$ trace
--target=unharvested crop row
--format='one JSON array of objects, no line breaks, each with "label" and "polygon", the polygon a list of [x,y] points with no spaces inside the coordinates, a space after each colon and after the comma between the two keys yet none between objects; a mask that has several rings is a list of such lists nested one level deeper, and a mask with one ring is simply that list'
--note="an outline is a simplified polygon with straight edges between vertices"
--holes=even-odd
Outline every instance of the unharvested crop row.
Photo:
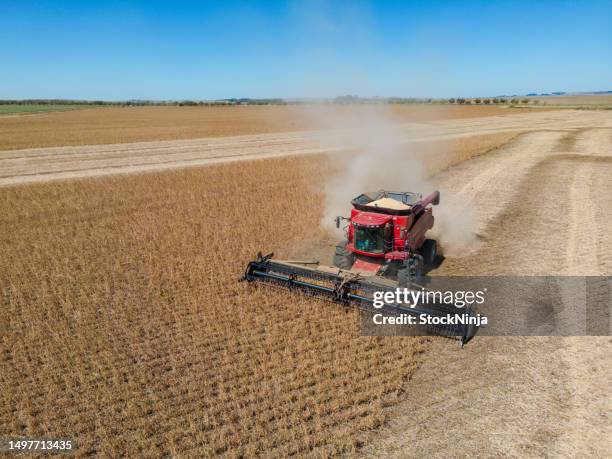
[{"label": "unharvested crop row", "polygon": [[268,452],[280,455],[353,449],[367,431],[383,422],[383,405],[394,399],[415,365],[414,356],[421,348],[420,340],[408,339],[400,343],[358,336],[355,313],[334,305],[236,283],[246,261],[259,249],[274,248],[287,255],[316,236],[321,203],[308,178],[326,174],[321,158],[281,160],[168,173],[6,189],[2,192],[1,236],[2,328],[8,331],[1,344],[1,435],[46,435],[75,437],[81,453],[176,453],[194,451],[232,456]]}]

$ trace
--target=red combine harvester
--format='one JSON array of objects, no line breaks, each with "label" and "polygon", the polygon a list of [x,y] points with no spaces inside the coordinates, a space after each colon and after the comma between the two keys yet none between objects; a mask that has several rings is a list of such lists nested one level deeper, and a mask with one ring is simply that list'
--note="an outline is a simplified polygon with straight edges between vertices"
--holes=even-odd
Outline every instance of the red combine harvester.
[{"label": "red combine harvester", "polygon": [[[273,253],[264,256],[261,252],[257,255],[257,259],[249,263],[241,280],[261,282],[270,285],[283,287],[309,295],[322,297],[347,305],[355,305],[364,310],[378,312],[383,311],[394,314],[424,315],[438,318],[459,312],[454,305],[430,302],[407,306],[403,304],[385,302],[381,307],[373,308],[375,292],[394,292],[398,287],[419,290],[424,288],[422,284],[425,268],[434,265],[437,255],[437,245],[435,240],[425,238],[427,231],[433,227],[434,219],[431,206],[439,204],[440,193],[436,190],[424,198],[417,193],[380,191],[360,195],[351,201],[353,207],[350,218],[336,217],[336,227],[340,227],[342,221],[347,221],[346,238],[336,246],[334,257],[334,267],[322,265],[317,261],[273,260]],[[464,344],[475,334],[474,326],[454,324],[428,327],[434,333],[457,338]],[[472,316],[473,312],[469,308],[460,312]]]},{"label": "red combine harvester", "polygon": [[400,287],[407,287],[412,281],[421,277],[426,266],[431,267],[435,262],[437,254],[437,244],[435,240],[425,238],[427,231],[433,227],[434,219],[430,205],[439,205],[440,194],[437,190],[424,198],[416,193],[380,191],[372,193],[364,193],[352,200],[353,207],[350,218],[336,217],[336,226],[340,228],[341,220],[348,220],[347,239],[337,245],[333,264],[341,269],[363,274],[378,275],[396,279]]}]

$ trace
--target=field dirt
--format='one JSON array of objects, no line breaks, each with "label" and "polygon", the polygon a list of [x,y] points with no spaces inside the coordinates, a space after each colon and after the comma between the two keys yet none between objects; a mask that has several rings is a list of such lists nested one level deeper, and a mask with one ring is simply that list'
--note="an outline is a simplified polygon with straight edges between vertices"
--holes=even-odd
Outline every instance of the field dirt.
[{"label": "field dirt", "polygon": [[[321,128],[327,126],[310,106],[232,106],[224,107],[214,106],[210,107],[120,107],[81,109],[74,111],[22,116],[0,117],[0,150],[76,145],[110,144],[160,140],[171,140],[287,132]],[[473,107],[440,105],[390,105],[383,108],[398,122],[426,121],[496,116],[511,113],[531,113],[531,109],[477,106]],[[372,107],[354,106],[326,106],[325,111],[333,113],[334,117],[348,120],[359,119],[363,112]]]},{"label": "field dirt", "polygon": [[[79,445],[78,455],[269,455],[369,455],[383,457],[469,457],[581,456],[610,457],[610,337],[566,338],[477,337],[462,350],[452,341],[435,338],[361,338],[356,313],[333,304],[237,283],[246,261],[258,250],[274,249],[279,257],[292,257],[314,246],[323,251],[335,239],[318,227],[323,214],[321,188],[338,166],[323,153],[153,173],[14,185],[0,189],[0,327],[7,331],[0,342],[0,436],[73,436]],[[464,256],[448,256],[434,274],[611,275],[612,243],[608,228],[612,210],[612,117],[609,112],[562,111],[405,124],[406,139],[422,144],[432,182],[441,188],[443,200],[451,192],[475,206],[481,245]],[[41,168],[53,162],[41,159]]]},{"label": "field dirt", "polygon": [[[612,422],[612,399],[610,394],[612,339],[607,337],[479,337],[461,351],[437,339],[427,353],[428,357],[407,386],[412,396],[394,408],[393,420],[366,450],[368,455],[388,457],[419,457],[421,451],[429,451],[431,457],[464,457],[475,451],[484,456],[525,457],[559,456],[566,457],[607,457],[611,454]],[[525,134],[505,147],[457,166],[435,176],[436,184],[470,200],[479,211],[481,243],[480,250],[467,256],[446,259],[435,274],[454,275],[612,275],[612,237],[609,232],[609,223],[612,219],[612,129],[586,129],[569,132],[537,132]]]},{"label": "field dirt", "polygon": [[[339,138],[336,131],[330,130],[250,135],[190,140],[167,141],[73,147],[59,147],[0,151],[0,185],[5,185],[50,180],[158,170],[215,164],[229,162],[292,155],[320,153],[346,150],[352,147],[349,135],[345,134]],[[448,140],[502,133],[549,129],[573,129],[588,126],[606,126],[609,119],[604,112],[574,111],[555,111],[518,114],[511,110],[506,110],[507,115],[491,117],[448,119],[414,122],[404,122],[398,125],[401,132],[397,142],[408,144]],[[342,128],[350,134],[351,124],[350,119]]]}]

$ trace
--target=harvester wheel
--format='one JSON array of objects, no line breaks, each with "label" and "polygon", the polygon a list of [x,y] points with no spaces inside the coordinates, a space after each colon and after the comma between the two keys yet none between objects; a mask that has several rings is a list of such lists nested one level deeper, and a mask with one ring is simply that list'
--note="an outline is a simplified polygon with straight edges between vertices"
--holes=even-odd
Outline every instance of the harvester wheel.
[{"label": "harvester wheel", "polygon": [[397,272],[397,276],[398,286],[404,288],[404,287],[408,287],[408,285],[410,281],[409,268],[407,267],[400,267]]},{"label": "harvester wheel", "polygon": [[337,267],[344,270],[349,270],[352,268],[354,261],[354,255],[351,251],[346,248],[347,241],[343,241],[338,243],[335,249],[333,264]]},{"label": "harvester wheel", "polygon": [[437,241],[430,239],[426,239],[421,248],[420,252],[423,258],[424,264],[427,266],[433,266],[435,262],[437,255]]},{"label": "harvester wheel", "polygon": [[408,266],[409,266],[410,274],[412,279],[417,279],[423,277],[423,272],[424,262],[423,257],[416,253],[409,261]]},{"label": "harvester wheel", "polygon": [[408,287],[411,282],[417,280],[423,275],[423,257],[419,255],[416,255],[411,258],[407,260],[403,266],[398,269],[397,274],[398,287]]}]

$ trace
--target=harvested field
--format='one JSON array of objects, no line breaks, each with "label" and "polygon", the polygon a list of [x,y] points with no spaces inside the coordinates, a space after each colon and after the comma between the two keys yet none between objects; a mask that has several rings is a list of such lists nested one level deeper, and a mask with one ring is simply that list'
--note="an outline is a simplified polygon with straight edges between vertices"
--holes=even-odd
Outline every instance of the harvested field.
[{"label": "harvested field", "polygon": [[[431,344],[422,365],[406,389],[414,395],[392,409],[390,424],[381,430],[366,450],[371,457],[420,457],[419,451],[432,451],[431,457],[466,456],[466,449],[480,451],[483,456],[524,457],[609,457],[611,453],[612,420],[610,416],[612,401],[609,390],[612,371],[609,364],[612,342],[609,336],[572,337],[478,337],[461,351],[438,339]],[[612,237],[608,229],[612,214],[612,129],[585,129],[569,132],[535,132],[526,134],[498,150],[456,166],[433,177],[436,184],[475,205],[479,215],[481,244],[478,251],[460,257],[448,257],[435,273],[442,275],[534,275],[612,276]],[[449,430],[449,425],[462,427]]]},{"label": "harvested field", "polygon": [[[76,145],[108,144],[160,140],[192,139],[206,137],[214,137],[286,132],[325,127],[325,122],[317,119],[310,108],[295,106],[232,106],[228,107],[137,107],[84,109],[76,111],[50,113],[24,117],[0,117],[0,150]],[[521,113],[531,113],[531,109],[513,109],[493,107],[464,107],[440,105],[395,105],[387,107],[397,122],[406,122],[472,118]],[[336,117],[348,119],[359,117],[364,108],[359,106],[347,107],[339,106],[333,108]]]}]

